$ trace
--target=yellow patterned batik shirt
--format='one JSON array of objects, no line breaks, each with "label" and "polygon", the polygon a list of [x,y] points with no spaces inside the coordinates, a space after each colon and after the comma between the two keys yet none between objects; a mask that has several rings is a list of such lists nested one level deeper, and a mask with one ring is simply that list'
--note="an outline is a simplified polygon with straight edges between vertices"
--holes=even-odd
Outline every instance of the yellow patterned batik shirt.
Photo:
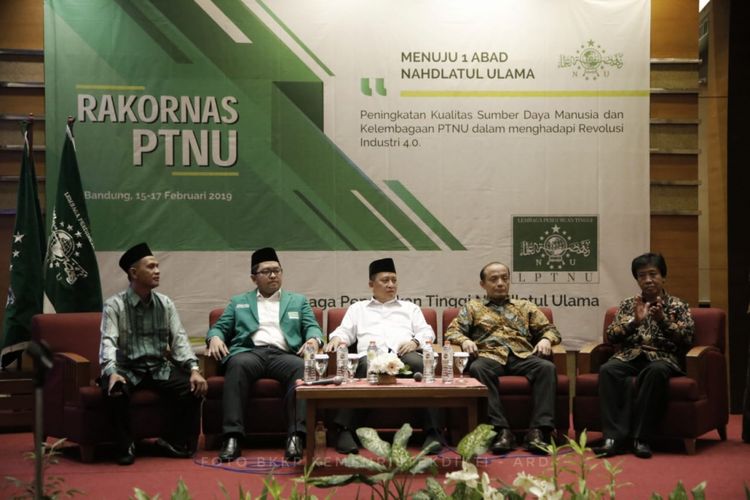
[{"label": "yellow patterned batik shirt", "polygon": [[473,340],[477,346],[479,356],[492,359],[502,364],[506,363],[510,352],[520,358],[526,358],[530,356],[535,345],[544,338],[548,339],[552,345],[560,344],[561,338],[556,327],[550,323],[544,313],[532,302],[525,300],[507,299],[498,305],[486,299],[480,300],[472,300],[463,307],[447,329],[444,339],[459,346],[466,340]]}]

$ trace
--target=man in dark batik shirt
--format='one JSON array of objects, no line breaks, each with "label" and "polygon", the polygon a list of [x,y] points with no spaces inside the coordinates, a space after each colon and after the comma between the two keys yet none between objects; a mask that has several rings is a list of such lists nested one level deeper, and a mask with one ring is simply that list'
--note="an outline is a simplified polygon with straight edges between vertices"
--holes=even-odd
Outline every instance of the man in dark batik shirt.
[{"label": "man in dark batik shirt", "polygon": [[[619,346],[620,350],[600,368],[599,387],[603,432],[605,440],[603,446],[593,449],[598,455],[611,456],[628,451],[629,444],[638,458],[650,458],[652,454],[649,442],[666,409],[669,378],[683,374],[683,358],[693,341],[694,323],[688,305],[665,291],[667,268],[664,258],[660,254],[648,253],[633,259],[631,270],[642,294],[623,300],[614,319],[606,331],[610,342]],[[635,388],[632,379],[637,376],[637,394],[633,394]]]}]

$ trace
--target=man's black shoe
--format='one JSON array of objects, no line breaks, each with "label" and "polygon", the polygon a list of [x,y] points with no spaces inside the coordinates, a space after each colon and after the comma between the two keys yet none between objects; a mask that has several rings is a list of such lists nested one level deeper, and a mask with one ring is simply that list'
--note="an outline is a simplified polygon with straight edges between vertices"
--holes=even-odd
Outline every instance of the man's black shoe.
[{"label": "man's black shoe", "polygon": [[241,446],[238,437],[231,436],[231,437],[226,437],[222,445],[222,447],[219,453],[218,458],[221,462],[230,462],[240,457],[241,455]]},{"label": "man's black shoe", "polygon": [[198,447],[198,440],[197,436],[195,437],[191,437],[187,439],[185,447],[186,451],[188,454],[188,456],[192,458],[196,454]]},{"label": "man's black shoe", "polygon": [[303,451],[303,442],[302,437],[298,434],[293,434],[287,438],[284,457],[285,461],[298,461],[302,459]]},{"label": "man's black shoe", "polygon": [[492,454],[499,455],[504,454],[509,452],[516,448],[515,438],[512,432],[508,428],[503,428],[498,431],[498,435],[491,447]]},{"label": "man's black shoe", "polygon": [[526,435],[524,441],[524,449],[534,454],[545,455],[547,454],[546,447],[549,443],[549,436],[541,429],[535,428],[529,430]]},{"label": "man's black shoe", "polygon": [[646,442],[636,439],[634,441],[633,450],[636,457],[644,459],[648,459],[652,457],[652,452],[650,446]]},{"label": "man's black shoe", "polygon": [[343,454],[358,454],[359,450],[352,433],[350,429],[346,428],[341,428],[338,435],[337,442],[335,448],[338,453]]},{"label": "man's black shoe", "polygon": [[440,453],[443,448],[441,436],[439,432],[435,429],[430,429],[427,433],[422,449],[428,449],[428,455],[436,455]]},{"label": "man's black shoe", "polygon": [[134,443],[130,443],[122,454],[118,457],[117,462],[120,465],[124,466],[128,466],[133,464],[135,460],[135,447]]},{"label": "man's black shoe", "polygon": [[623,447],[616,439],[612,438],[605,438],[604,443],[600,446],[592,448],[592,450],[597,456],[606,457],[612,457],[624,453],[625,451]]},{"label": "man's black shoe", "polygon": [[172,458],[189,458],[193,455],[184,447],[175,446],[166,440],[162,438],[158,438],[155,442],[155,444],[162,452],[166,456]]}]

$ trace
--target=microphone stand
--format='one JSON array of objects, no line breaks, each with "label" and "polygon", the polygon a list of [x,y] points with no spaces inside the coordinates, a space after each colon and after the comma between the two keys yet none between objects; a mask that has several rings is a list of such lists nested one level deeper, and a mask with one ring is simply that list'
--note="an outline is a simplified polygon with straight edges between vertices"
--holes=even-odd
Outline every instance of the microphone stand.
[{"label": "microphone stand", "polygon": [[39,500],[43,498],[43,450],[42,445],[43,423],[43,388],[48,370],[52,368],[53,362],[52,355],[47,344],[44,341],[38,342],[34,340],[28,345],[27,352],[33,360],[35,369],[34,374],[35,411],[34,428],[35,464],[34,496],[35,500]]}]

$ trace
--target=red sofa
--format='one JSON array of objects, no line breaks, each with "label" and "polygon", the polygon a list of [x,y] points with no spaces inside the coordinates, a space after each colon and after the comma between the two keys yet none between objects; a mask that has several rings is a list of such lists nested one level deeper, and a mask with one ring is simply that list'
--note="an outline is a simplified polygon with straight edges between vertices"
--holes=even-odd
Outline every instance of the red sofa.
[{"label": "red sofa", "polygon": [[[109,412],[102,391],[94,382],[100,376],[99,357],[101,313],[61,313],[36,315],[32,319],[32,339],[47,342],[54,356],[54,364],[47,377],[44,387],[44,412],[43,437],[64,438],[79,445],[83,462],[93,461],[96,444],[113,442],[114,438]],[[132,395],[130,408],[131,426],[134,440],[161,436],[169,424],[165,404],[156,392],[149,390],[139,390]]]},{"label": "red sofa", "polygon": [[[728,422],[728,403],[725,346],[725,311],[715,308],[690,308],[695,322],[695,330],[693,346],[686,355],[686,376],[672,377],[669,383],[669,402],[660,426],[660,434],[667,438],[682,439],[688,454],[695,454],[696,438],[714,429],[718,431],[721,440],[726,440],[726,426]],[[576,394],[573,400],[573,423],[577,434],[584,429],[601,431],[600,405],[598,391],[598,368],[616,352],[616,346],[607,343],[606,330],[614,318],[617,308],[613,307],[607,310],[603,325],[603,342],[586,346],[578,353],[578,375],[576,379]]]}]

